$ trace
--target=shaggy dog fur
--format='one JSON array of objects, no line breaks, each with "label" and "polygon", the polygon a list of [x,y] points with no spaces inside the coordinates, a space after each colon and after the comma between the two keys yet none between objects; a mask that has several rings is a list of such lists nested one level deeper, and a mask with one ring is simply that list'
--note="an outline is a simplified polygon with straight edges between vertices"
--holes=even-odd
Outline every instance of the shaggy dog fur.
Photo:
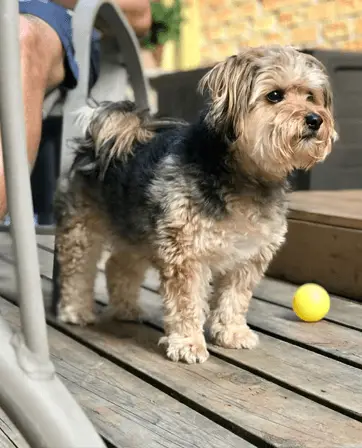
[{"label": "shaggy dog fur", "polygon": [[249,48],[217,65],[201,80],[200,88],[209,93],[209,104],[197,122],[190,124],[168,121],[158,121],[138,111],[131,102],[103,103],[86,113],[84,137],[78,141],[75,159],[67,178],[61,182],[56,197],[57,225],[56,246],[60,272],[59,276],[60,298],[58,318],[77,325],[94,322],[93,291],[97,262],[105,243],[113,250],[106,266],[110,315],[123,320],[140,320],[139,289],[149,265],[159,269],[164,309],[165,335],[161,340],[169,359],[191,363],[205,361],[208,357],[203,329],[206,319],[215,344],[229,348],[254,348],[259,338],[247,325],[246,316],[253,289],[261,279],[273,256],[284,241],[287,228],[287,176],[295,169],[308,169],[328,155],[336,138],[332,110],[332,95],[326,71],[319,61],[290,47]]}]

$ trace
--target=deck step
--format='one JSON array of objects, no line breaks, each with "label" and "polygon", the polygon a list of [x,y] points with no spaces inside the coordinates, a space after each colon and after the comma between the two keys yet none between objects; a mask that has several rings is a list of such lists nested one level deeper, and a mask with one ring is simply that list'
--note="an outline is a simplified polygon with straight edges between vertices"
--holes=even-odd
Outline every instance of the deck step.
[{"label": "deck step", "polygon": [[362,301],[362,190],[341,190],[339,191],[305,191],[295,192],[290,195],[290,210],[288,220],[289,224],[286,243],[276,256],[269,268],[268,275],[275,278],[282,279],[299,284],[309,282],[315,282],[321,284],[331,293]]}]

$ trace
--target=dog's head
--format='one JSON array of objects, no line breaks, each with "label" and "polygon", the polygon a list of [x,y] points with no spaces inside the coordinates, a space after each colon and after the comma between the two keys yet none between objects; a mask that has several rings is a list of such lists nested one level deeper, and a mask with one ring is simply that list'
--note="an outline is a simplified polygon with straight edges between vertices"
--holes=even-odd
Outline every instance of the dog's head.
[{"label": "dog's head", "polygon": [[208,89],[211,101],[206,120],[232,142],[235,149],[248,158],[265,172],[273,172],[277,175],[284,176],[294,169],[309,169],[317,162],[323,161],[330,152],[337,135],[334,126],[332,93],[327,73],[323,65],[313,56],[302,53],[291,47],[272,46],[246,49],[238,55],[230,57],[225,61],[218,64],[204,76],[200,83],[201,91]]}]

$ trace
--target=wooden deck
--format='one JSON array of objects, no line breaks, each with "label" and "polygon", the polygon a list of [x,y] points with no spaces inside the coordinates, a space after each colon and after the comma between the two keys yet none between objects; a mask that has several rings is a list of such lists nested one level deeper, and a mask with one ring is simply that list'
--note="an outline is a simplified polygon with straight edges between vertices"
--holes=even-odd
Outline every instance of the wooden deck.
[{"label": "wooden deck", "polygon": [[328,291],[357,300],[362,300],[362,272],[361,268],[362,252],[362,190],[340,190],[336,191],[303,191],[295,192],[290,195],[290,205],[287,241],[274,259],[269,269],[269,276],[297,283],[316,282],[324,286]]},{"label": "wooden deck", "polygon": [[[157,345],[162,330],[159,315],[160,298],[157,293],[157,277],[150,273],[142,290],[142,301],[148,313],[150,325],[115,323],[104,326],[84,328],[61,325],[48,313],[49,334],[52,357],[58,373],[85,410],[101,434],[112,447],[135,448],[232,448],[261,447],[302,448],[362,447],[362,304],[332,296],[332,307],[327,319],[316,324],[299,323],[291,310],[291,301],[295,285],[266,278],[257,289],[249,315],[249,323],[259,334],[261,342],[259,347],[252,351],[226,350],[210,345],[211,356],[205,364],[188,366],[167,361]],[[14,328],[20,327],[11,241],[7,234],[0,233],[0,312]],[[38,237],[42,281],[47,307],[50,300],[51,286],[53,237]],[[0,414],[0,447],[26,447],[27,445],[5,416]],[[96,287],[96,297],[100,304],[107,302],[103,274],[101,269]]]}]

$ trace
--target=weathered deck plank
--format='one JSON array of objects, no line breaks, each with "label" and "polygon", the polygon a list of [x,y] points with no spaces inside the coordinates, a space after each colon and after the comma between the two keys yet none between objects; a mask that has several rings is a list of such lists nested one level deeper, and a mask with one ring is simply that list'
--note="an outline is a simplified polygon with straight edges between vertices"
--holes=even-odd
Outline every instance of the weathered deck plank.
[{"label": "weathered deck plank", "polygon": [[189,366],[179,363],[170,363],[164,359],[156,345],[161,333],[140,325],[108,323],[95,329],[74,327],[69,330],[83,341],[91,344],[110,356],[137,369],[144,375],[175,392],[191,405],[212,418],[216,416],[223,419],[225,425],[234,425],[241,434],[246,431],[276,447],[320,447],[322,442],[328,441],[328,447],[340,447],[362,441],[362,424],[318,404],[249,372],[216,358],[212,357],[203,365]]},{"label": "weathered deck plank", "polygon": [[[226,350],[210,345],[210,349],[213,355],[207,363],[200,366],[192,366],[170,363],[164,359],[156,344],[161,333],[156,329],[138,325],[110,323],[93,328],[81,328],[60,325],[61,329],[97,351],[103,359],[110,359],[135,372],[137,376],[163,390],[202,413],[238,434],[247,434],[251,441],[264,440],[259,446],[292,447],[345,447],[362,443],[362,382],[360,378],[362,363],[362,350],[360,346],[360,325],[357,319],[362,308],[358,305],[339,298],[333,298],[330,320],[308,325],[298,321],[290,309],[293,286],[267,279],[264,283],[271,283],[271,295],[263,283],[256,292],[262,300],[253,299],[248,321],[262,331],[260,348],[252,351],[240,351]],[[2,239],[0,243],[0,252],[7,257],[7,261],[0,260],[0,292],[15,300],[15,281],[10,264],[12,255],[9,244]],[[51,288],[53,240],[48,237],[42,237],[37,239],[44,249],[39,251],[45,298],[49,299]],[[146,289],[142,289],[142,303],[153,303],[156,310],[160,302],[158,294]],[[104,304],[107,300],[104,287],[104,276],[100,275],[96,287],[96,297]],[[157,276],[151,271],[146,280],[146,288],[158,290]],[[59,325],[51,317],[53,327]],[[156,324],[160,325],[160,320],[156,317]]]},{"label": "weathered deck plank", "polygon": [[0,408],[0,448],[29,448],[29,446],[24,439],[13,423],[9,419],[4,412]]},{"label": "weathered deck plank", "polygon": [[[345,325],[358,330],[362,330],[362,307],[360,303],[344,299],[334,295],[331,295],[331,308],[325,320]],[[265,278],[256,289],[255,296],[263,300],[279,305],[292,309],[292,301],[293,295],[296,290],[297,286],[291,283],[283,282],[270,278]]]},{"label": "weathered deck plank", "polygon": [[[213,357],[203,366],[186,366],[182,364],[168,363],[165,370],[165,362],[157,347],[157,341],[160,333],[142,326],[112,324],[103,329],[106,333],[99,332],[91,328],[66,327],[68,331],[75,335],[85,343],[90,344],[109,356],[136,369],[143,375],[158,383],[162,387],[170,389],[204,413],[211,412],[213,416],[221,414],[226,425],[231,424],[242,432],[246,430],[257,437],[263,438],[272,446],[321,446],[322,440],[328,440],[328,447],[342,447],[362,439],[362,424],[337,413],[268,381]],[[212,389],[214,394],[208,395]]]},{"label": "weathered deck plank", "polygon": [[[362,352],[361,335],[359,331],[341,326],[335,323],[324,320],[315,324],[302,322],[297,318],[292,310],[282,306],[256,299],[252,299],[248,319],[249,323],[261,331],[277,337],[289,340],[305,347],[326,355],[336,358],[348,364],[358,367],[362,367]],[[52,278],[52,269],[50,264],[53,256],[52,253],[39,249],[39,258],[42,272],[47,278]],[[107,301],[104,285],[104,280],[101,275],[96,285],[96,295],[99,300],[103,302]],[[147,292],[143,290],[142,295],[145,300],[149,302],[160,300],[155,296],[150,300],[147,296]],[[150,276],[152,283],[151,287],[155,288],[157,280],[152,272]],[[350,307],[350,302],[345,301],[346,308]],[[4,246],[0,246],[0,251],[7,250]],[[343,308],[343,304],[339,302],[339,308]],[[150,287],[149,283],[145,284]]]},{"label": "weathered deck plank", "polygon": [[[193,447],[226,448],[246,448],[252,446],[248,443],[147,383],[53,328],[49,328],[49,338],[53,362],[60,377],[86,411],[100,433],[112,444],[130,448],[146,447],[151,448],[189,448]],[[13,328],[19,328],[19,313],[17,307],[0,298],[0,312]]]},{"label": "weathered deck plank", "polygon": [[362,279],[360,265],[362,238],[362,189],[360,190],[313,191],[300,191],[290,194],[290,202],[288,218],[288,230],[286,242],[274,258],[268,269],[268,276],[296,283],[316,282],[324,286],[331,292],[360,301],[362,293]]},{"label": "weathered deck plank", "polygon": [[[319,400],[325,401],[334,406],[340,407],[348,412],[361,417],[362,413],[362,384],[359,380],[360,371],[350,366],[339,363],[297,346],[289,344],[266,335],[261,335],[262,343],[258,350],[262,350],[262,355],[255,351],[233,351],[212,347],[213,351],[226,359],[247,367],[301,391],[305,394],[311,394]],[[263,324],[262,329],[269,328],[273,331],[283,329],[280,333],[284,336],[294,338],[301,334],[303,338],[297,338],[297,342],[304,342],[306,346],[313,345],[323,350],[325,346],[325,341],[331,345],[335,338],[328,336],[341,327],[331,327],[326,335],[325,322],[320,322],[317,326],[294,321],[294,315],[290,313],[290,321],[285,322],[285,309],[257,301],[252,306],[250,315],[257,323],[264,322],[264,317],[267,313],[271,322],[268,328]],[[40,252],[40,258],[44,276],[51,276],[51,270],[48,266],[52,255]],[[350,302],[339,299],[338,303],[341,314],[348,316],[348,312],[344,310],[343,306],[357,308],[354,314],[357,315],[362,307]],[[159,304],[159,298],[150,292],[142,291],[143,302]],[[98,297],[104,301],[104,287],[101,278],[97,285]],[[355,345],[360,343],[360,335],[353,332]],[[349,337],[352,333],[347,329],[342,329],[344,337]],[[278,320],[278,312],[282,313],[279,326],[273,326]],[[158,280],[153,276],[153,288]],[[340,344],[344,339],[338,339],[336,344]],[[271,301],[275,295],[272,288]],[[305,335],[309,335],[309,339],[305,339]],[[278,282],[270,280],[273,284]],[[342,355],[339,350],[337,355]],[[288,370],[284,367],[288,365]]]},{"label": "weathered deck plank", "polygon": [[[362,367],[362,354],[361,333],[357,330],[362,330],[362,304],[332,296],[332,303],[328,319],[313,324],[300,321],[293,312],[291,305],[294,288],[288,283],[266,278],[261,283],[254,294],[262,300],[254,298],[251,303],[248,320],[251,325],[268,334],[289,340],[299,345],[339,359],[343,362],[349,363],[358,367]],[[144,284],[149,290],[158,291],[158,279],[156,274],[150,271]]]},{"label": "weathered deck plank", "polygon": [[[362,421],[362,392],[361,369],[350,366],[309,350],[265,334],[259,332],[260,344],[256,350],[228,350],[209,344],[209,350],[223,359],[241,367],[245,367],[258,374],[290,389],[295,390],[304,395],[314,397],[317,401],[337,409]],[[142,291],[143,303],[155,302],[157,298],[151,291]],[[158,328],[162,328],[161,319],[154,317],[150,319]]]},{"label": "weathered deck plank", "polygon": [[[331,294],[331,308],[326,318],[326,320],[347,326],[358,330],[362,330],[362,307],[360,303]],[[260,283],[255,290],[254,296],[263,300],[292,309],[292,299],[298,285],[284,281],[277,280],[266,276]],[[148,289],[158,292],[159,287],[159,280],[156,272],[150,270],[147,274],[144,284]]]}]

